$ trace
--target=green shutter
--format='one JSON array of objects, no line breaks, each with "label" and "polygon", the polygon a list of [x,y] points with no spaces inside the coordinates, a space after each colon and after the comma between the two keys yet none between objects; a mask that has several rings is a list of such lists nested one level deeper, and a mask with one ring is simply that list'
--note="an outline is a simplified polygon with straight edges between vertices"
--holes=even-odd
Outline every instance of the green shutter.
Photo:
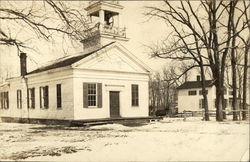
[{"label": "green shutter", "polygon": [[87,96],[88,92],[88,84],[87,83],[83,83],[83,106],[84,108],[88,108],[88,94]]},{"label": "green shutter", "polygon": [[102,83],[98,83],[97,86],[97,90],[98,98],[97,96],[98,100],[98,106],[97,104],[98,108],[102,108]]}]

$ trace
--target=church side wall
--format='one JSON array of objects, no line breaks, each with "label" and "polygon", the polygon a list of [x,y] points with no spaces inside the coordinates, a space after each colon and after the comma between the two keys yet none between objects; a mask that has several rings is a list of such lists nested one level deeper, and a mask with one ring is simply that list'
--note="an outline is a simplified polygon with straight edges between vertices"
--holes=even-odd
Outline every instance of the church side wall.
[{"label": "church side wall", "polygon": [[[1,117],[23,118],[38,119],[73,119],[73,113],[74,115],[73,108],[73,88],[72,69],[62,69],[58,71],[56,69],[49,72],[44,72],[30,75],[25,79],[20,77],[9,81],[9,85],[8,89],[9,95],[9,109],[0,109]],[[49,100],[49,104],[48,108],[40,108],[40,95],[39,90],[41,86],[48,86]],[[35,88],[35,108],[28,108],[27,101],[27,88]],[[57,95],[56,86],[57,84],[61,84],[62,104],[62,108],[57,108],[57,104],[56,95]],[[22,108],[17,108],[17,91],[18,89],[22,91]],[[0,86],[0,91],[4,91],[3,90]]]}]

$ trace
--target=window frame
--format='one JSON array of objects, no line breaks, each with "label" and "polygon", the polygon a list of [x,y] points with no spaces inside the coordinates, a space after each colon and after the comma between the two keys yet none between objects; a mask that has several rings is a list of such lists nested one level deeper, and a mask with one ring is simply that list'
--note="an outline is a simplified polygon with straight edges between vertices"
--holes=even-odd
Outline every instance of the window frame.
[{"label": "window frame", "polygon": [[[199,95],[203,95],[202,92],[202,90],[199,90]],[[208,90],[205,90],[206,94],[207,96],[208,94]]]},{"label": "window frame", "polygon": [[[97,85],[98,87],[97,83],[87,83],[87,101],[88,105],[87,103],[89,109],[90,108],[97,108],[98,106],[98,89]],[[89,90],[90,92],[89,87],[91,85],[95,85],[95,94],[89,94]],[[89,96],[95,96],[95,105],[90,105],[89,102],[92,102],[89,100]],[[93,100],[91,101],[93,102]]]},{"label": "window frame", "polygon": [[[188,96],[196,96],[197,94],[197,90],[189,90],[188,92]],[[195,92],[193,95],[192,92]]]},{"label": "window frame", "polygon": [[22,109],[22,90],[21,89],[17,89],[17,109]]},{"label": "window frame", "polygon": [[6,91],[4,92],[3,93],[3,108],[5,109],[9,109],[9,93],[10,92]]},{"label": "window frame", "polygon": [[139,107],[139,85],[137,84],[132,84],[131,87],[131,106],[134,107]]},{"label": "window frame", "polygon": [[224,101],[225,105],[223,105],[223,108],[227,108],[229,105],[228,101],[229,103],[229,99],[224,98]]},{"label": "window frame", "polygon": [[[40,86],[39,90],[40,88],[40,108],[43,109],[48,109],[49,107],[49,88],[46,84],[46,86]],[[46,94],[48,95],[45,95]]]},{"label": "window frame", "polygon": [[205,101],[202,97],[200,100],[199,98],[199,109],[205,109]]},{"label": "window frame", "polygon": [[0,93],[0,109],[9,109],[9,91],[3,91],[1,92]]},{"label": "window frame", "polygon": [[227,95],[228,93],[227,87],[226,89],[225,87],[223,91],[224,95]]},{"label": "window frame", "polygon": [[[35,109],[35,88],[34,87],[32,88],[28,88],[28,95],[27,93],[28,96],[27,98],[28,102],[28,106],[27,104],[28,109]],[[34,96],[31,95],[32,93],[33,95]]]}]

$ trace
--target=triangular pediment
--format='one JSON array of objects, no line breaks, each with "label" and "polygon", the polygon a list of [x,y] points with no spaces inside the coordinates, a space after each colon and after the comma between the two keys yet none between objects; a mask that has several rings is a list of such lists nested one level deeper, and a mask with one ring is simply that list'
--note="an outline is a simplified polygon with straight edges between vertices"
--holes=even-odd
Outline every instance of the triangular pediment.
[{"label": "triangular pediment", "polygon": [[145,65],[141,62],[133,55],[122,46],[122,48],[119,44],[115,44],[111,46],[111,47],[103,49],[92,55],[76,63],[75,63],[74,67],[77,68],[84,69],[97,70],[112,71],[125,72],[146,73],[149,71]]}]

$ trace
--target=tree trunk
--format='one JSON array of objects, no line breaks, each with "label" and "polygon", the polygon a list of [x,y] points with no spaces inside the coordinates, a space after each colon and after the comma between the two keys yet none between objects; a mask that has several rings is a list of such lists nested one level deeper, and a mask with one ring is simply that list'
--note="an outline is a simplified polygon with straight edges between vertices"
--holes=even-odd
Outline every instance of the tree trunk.
[{"label": "tree trunk", "polygon": [[[225,113],[226,108],[226,104],[224,96],[224,91],[223,94],[221,96],[222,100],[221,98],[222,102],[222,106],[223,114],[222,112],[223,116],[223,119],[226,119],[226,111]],[[223,92],[225,88],[223,86]]]},{"label": "tree trunk", "polygon": [[[237,94],[238,92],[237,103],[238,107],[236,107],[240,110],[242,110],[242,77],[238,66],[237,70],[238,76],[238,86],[237,90],[238,88]],[[242,111],[240,111],[238,112],[237,113],[237,114],[239,118],[240,121],[241,119],[241,113],[239,113]]]},{"label": "tree trunk", "polygon": [[[233,95],[233,99],[232,103],[233,109],[234,110],[233,113],[233,120],[238,120],[236,109],[237,109],[237,75],[236,62],[237,64],[235,53],[236,37],[233,37],[232,40],[231,58],[232,72],[232,81]],[[235,35],[236,31],[235,30],[234,20],[233,22],[234,15],[233,13],[229,13],[232,14],[231,22],[232,30],[232,35]],[[231,3],[233,3],[232,1]]]},{"label": "tree trunk", "polygon": [[232,80],[233,96],[232,106],[233,108],[233,120],[238,120],[236,109],[237,109],[237,83],[236,68],[236,59],[235,57],[234,48],[232,48],[231,58],[232,70]]},{"label": "tree trunk", "polygon": [[224,80],[225,74],[225,66],[221,66],[222,70],[221,68],[221,76],[220,74],[221,78],[221,101],[222,107],[223,113],[222,111],[223,117],[223,119],[226,119],[226,111],[225,113],[226,105],[224,96],[224,92],[225,88],[224,84],[225,78]]},{"label": "tree trunk", "polygon": [[247,84],[247,78],[248,64],[249,46],[248,48],[246,44],[246,46],[244,58],[244,66],[243,81],[243,110],[244,110],[242,114],[242,120],[246,120],[246,113],[247,107],[246,100]]},{"label": "tree trunk", "polygon": [[219,121],[223,121],[222,105],[221,96],[221,92],[223,88],[223,86],[222,88],[219,80],[217,80],[215,84],[216,88],[216,103],[215,101],[216,109],[216,120]]},{"label": "tree trunk", "polygon": [[208,104],[207,95],[205,87],[205,78],[204,69],[203,65],[200,65],[201,73],[201,78],[202,92],[203,97],[205,106],[205,119],[204,117],[205,121],[209,121],[209,113]]},{"label": "tree trunk", "polygon": [[[218,24],[217,17],[216,0],[213,0],[209,2],[209,3],[211,10],[210,12],[211,16],[211,27],[212,33],[211,38],[213,38],[212,41],[212,48],[214,56],[215,64],[215,68],[213,72],[214,77],[215,81],[216,91],[216,120],[219,121],[223,121],[222,107],[221,96],[221,92],[223,87],[221,85],[222,80],[221,77],[221,71],[220,69],[221,63],[219,50],[219,46],[217,28],[217,22]],[[212,69],[213,71],[213,68]]]}]

